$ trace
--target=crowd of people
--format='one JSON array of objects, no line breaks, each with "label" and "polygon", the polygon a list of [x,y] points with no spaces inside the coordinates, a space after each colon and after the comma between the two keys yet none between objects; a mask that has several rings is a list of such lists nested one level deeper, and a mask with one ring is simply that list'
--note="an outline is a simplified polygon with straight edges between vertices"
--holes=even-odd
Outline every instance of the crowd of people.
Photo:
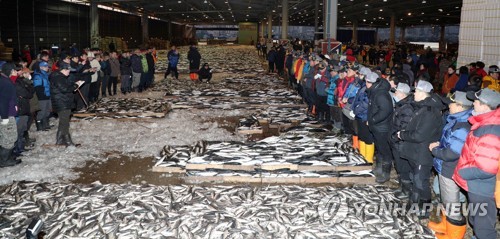
[{"label": "crowd of people", "polygon": [[429,223],[429,227],[436,231],[437,238],[463,238],[466,230],[466,219],[460,211],[460,193],[465,190],[470,206],[486,205],[486,215],[470,215],[469,221],[477,238],[496,238],[497,205],[500,207],[500,186],[496,180],[500,165],[500,103],[499,66],[493,65],[486,68],[484,63],[476,62],[460,67],[457,75],[454,62],[449,62],[441,82],[431,76],[426,67],[429,54],[421,56],[414,55],[415,50],[398,59],[381,57],[371,65],[359,63],[352,49],[347,48],[346,55],[326,55],[289,50],[285,60],[286,75],[290,86],[296,89],[308,106],[307,113],[311,119],[320,123],[332,125],[334,130],[344,134],[352,135],[352,143],[367,160],[375,164],[374,174],[378,183],[389,181],[393,164],[398,175],[399,187],[395,194],[400,198],[408,200],[409,205],[417,205],[419,218],[429,218],[429,208],[424,205],[431,203],[431,190],[430,183],[433,171],[437,174],[438,194],[442,203],[448,206],[440,223]]},{"label": "crowd of people", "polygon": [[8,167],[21,163],[20,157],[24,151],[29,150],[33,147],[35,139],[29,138],[29,129],[34,122],[38,131],[46,131],[51,129],[50,117],[57,115],[59,122],[56,138],[56,145],[72,146],[79,145],[73,143],[69,130],[70,116],[72,111],[84,112],[90,104],[96,102],[100,98],[116,95],[118,91],[118,77],[121,82],[121,93],[141,92],[152,86],[154,80],[156,57],[156,52],[154,48],[144,49],[136,49],[132,52],[123,51],[119,56],[116,51],[104,52],[98,49],[86,49],[82,52],[73,48],[67,52],[62,52],[56,61],[51,55],[51,51],[43,50],[34,61],[29,57],[15,63],[3,62],[2,66],[0,85],[0,113],[1,117],[0,138],[0,167]]}]

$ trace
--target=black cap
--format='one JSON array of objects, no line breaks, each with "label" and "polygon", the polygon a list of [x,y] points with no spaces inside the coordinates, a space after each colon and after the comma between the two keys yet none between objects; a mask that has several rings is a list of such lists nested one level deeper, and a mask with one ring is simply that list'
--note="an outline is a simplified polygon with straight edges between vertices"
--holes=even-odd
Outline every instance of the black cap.
[{"label": "black cap", "polygon": [[21,67],[16,66],[14,63],[6,63],[2,65],[1,72],[6,75],[9,76],[10,76],[10,75],[12,71],[12,70],[16,70],[17,71],[21,70]]}]

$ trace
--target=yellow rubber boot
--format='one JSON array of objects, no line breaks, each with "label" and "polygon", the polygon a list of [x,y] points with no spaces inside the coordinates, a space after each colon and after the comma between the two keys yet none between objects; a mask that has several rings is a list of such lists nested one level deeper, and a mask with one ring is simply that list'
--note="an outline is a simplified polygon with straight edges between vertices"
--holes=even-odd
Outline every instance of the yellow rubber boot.
[{"label": "yellow rubber boot", "polygon": [[375,146],[374,144],[366,144],[365,149],[365,158],[368,163],[373,163],[374,160]]},{"label": "yellow rubber boot", "polygon": [[352,138],[353,142],[352,143],[354,149],[358,149],[359,151],[359,147],[358,136],[354,136],[353,134]]},{"label": "yellow rubber boot", "polygon": [[359,150],[361,155],[365,158],[366,158],[366,143],[363,141],[359,140]]},{"label": "yellow rubber boot", "polygon": [[441,211],[441,220],[438,224],[438,222],[429,221],[428,225],[427,226],[432,230],[437,233],[446,233],[446,227],[447,225],[446,220],[446,216],[443,211],[442,213]]}]

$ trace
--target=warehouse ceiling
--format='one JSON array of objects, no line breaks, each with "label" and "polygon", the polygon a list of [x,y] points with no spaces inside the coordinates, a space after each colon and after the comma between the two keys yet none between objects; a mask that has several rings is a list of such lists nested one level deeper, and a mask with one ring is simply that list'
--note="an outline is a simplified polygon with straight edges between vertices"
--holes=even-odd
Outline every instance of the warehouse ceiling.
[{"label": "warehouse ceiling", "polygon": [[[273,14],[273,25],[279,25],[281,21],[281,0],[158,0],[93,0],[100,4],[137,12],[145,12],[158,18],[193,25],[212,24],[235,24],[242,21],[250,21],[255,22],[266,21],[269,14]],[[358,26],[386,27],[390,25],[391,14],[395,14],[397,26],[432,25],[452,25],[460,23],[460,15],[462,0],[450,0],[446,1],[434,0],[338,0],[338,26],[351,26],[354,21],[358,21]],[[323,8],[327,0],[289,0],[289,25],[304,26],[315,26],[315,2],[318,2],[318,23],[321,27],[323,20]]]}]

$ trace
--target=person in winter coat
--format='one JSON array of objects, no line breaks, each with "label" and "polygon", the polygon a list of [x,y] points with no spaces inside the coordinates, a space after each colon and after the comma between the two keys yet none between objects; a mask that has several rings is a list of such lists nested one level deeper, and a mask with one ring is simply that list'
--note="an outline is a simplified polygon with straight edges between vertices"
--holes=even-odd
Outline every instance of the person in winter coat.
[{"label": "person in winter coat", "polygon": [[118,78],[120,74],[120,64],[117,53],[118,52],[114,51],[110,53],[109,65],[111,70],[109,79],[107,87],[108,95],[115,95],[117,94],[117,90]]},{"label": "person in winter coat", "polygon": [[490,66],[488,71],[488,75],[484,77],[483,78],[482,88],[488,88],[498,92],[500,92],[500,77],[499,79],[500,73],[500,69],[498,66],[494,65]]},{"label": "person in winter coat", "polygon": [[[374,172],[378,183],[384,183],[390,179],[390,172],[392,168],[392,157],[388,140],[389,136],[391,121],[391,117],[393,110],[391,97],[389,93],[391,88],[389,82],[386,80],[378,77],[377,73],[371,72],[366,78],[366,84],[369,101],[367,120],[370,131],[373,134],[375,146],[377,151],[377,160]],[[372,149],[367,148],[367,151]]]},{"label": "person in winter coat", "polygon": [[39,65],[39,70],[34,72],[33,83],[35,89],[39,104],[40,110],[37,115],[36,121],[36,125],[37,131],[46,130],[50,129],[49,122],[49,118],[51,109],[50,90],[49,76],[48,72],[49,70],[47,62],[41,62]]},{"label": "person in winter coat", "polygon": [[285,62],[286,52],[283,46],[281,44],[277,49],[276,59],[276,63],[275,63],[277,71],[279,76],[283,76],[284,70],[284,66]]},{"label": "person in winter coat", "polygon": [[421,77],[422,77],[427,80],[425,81],[429,81],[431,80],[431,76],[430,76],[429,72],[425,63],[421,63],[419,66],[419,70],[416,75],[416,77],[417,79]]},{"label": "person in winter coat", "polygon": [[190,73],[197,73],[200,68],[201,60],[201,56],[198,50],[194,44],[192,46],[191,44],[189,51],[188,50],[188,55],[187,57],[189,61],[189,67]]},{"label": "person in winter coat", "polygon": [[100,78],[101,70],[101,65],[102,57],[99,53],[95,54],[89,51],[88,55],[88,59],[90,63],[90,65],[95,71],[91,76],[91,82],[89,92],[89,103],[96,102],[98,98],[99,94],[100,85],[101,77]]},{"label": "person in winter coat", "polygon": [[465,66],[463,66],[459,68],[459,75],[458,80],[453,88],[450,92],[452,93],[456,91],[464,91],[468,84],[469,76],[468,68]]},{"label": "person in winter coat", "polygon": [[441,93],[444,95],[446,95],[451,92],[451,91],[455,86],[459,79],[456,73],[456,69],[455,66],[451,65],[450,65],[447,70],[446,74],[444,76],[444,80],[442,89]]},{"label": "person in winter coat", "polygon": [[337,98],[335,94],[337,86],[337,83],[340,77],[340,73],[341,69],[339,66],[335,66],[330,69],[330,74],[329,85],[327,93],[327,103],[330,108],[331,121],[332,121],[334,126],[338,131],[342,128],[341,124],[342,120],[342,112],[336,101]]},{"label": "person in winter coat", "polygon": [[353,101],[352,106],[352,114],[354,114],[355,125],[357,125],[357,135],[353,137],[353,145],[357,143],[360,153],[368,162],[373,163],[373,154],[367,156],[366,151],[367,145],[372,146],[374,142],[373,136],[372,135],[367,124],[368,111],[369,101],[365,80],[367,75],[371,74],[371,71],[367,69],[367,71],[362,73],[364,75],[360,81],[360,88],[357,93]]},{"label": "person in winter coat", "polygon": [[131,84],[132,72],[130,56],[130,52],[123,52],[121,57],[120,60],[120,65],[121,85],[121,90],[122,94],[132,93],[131,92]]},{"label": "person in winter coat", "polygon": [[[142,77],[143,71],[142,63],[141,58],[141,53],[139,49],[135,49],[133,54],[130,58],[132,72],[132,76],[131,89],[133,91],[138,91],[138,88]],[[165,79],[166,77],[168,75],[165,75]]]},{"label": "person in winter coat", "polygon": [[210,68],[208,63],[204,63],[203,67],[199,70],[199,79],[202,83],[204,79],[207,79],[207,81],[205,82],[209,83],[212,77],[212,69]]},{"label": "person in winter coat", "polygon": [[14,166],[22,162],[18,158],[17,160],[14,151],[14,146],[18,136],[15,117],[17,114],[17,101],[16,88],[14,83],[18,76],[17,71],[21,69],[12,63],[4,63],[2,67],[0,75],[0,144],[0,168]]},{"label": "person in winter coat", "polygon": [[[110,62],[109,63],[110,58],[109,53],[105,52],[103,55],[103,59],[99,62],[101,67],[102,74],[101,81],[101,95],[103,98],[106,97],[106,90],[108,86],[111,73],[111,69]],[[110,92],[109,95],[112,95]]]},{"label": "person in winter coat", "polygon": [[56,144],[69,146],[74,145],[71,138],[69,131],[70,120],[71,110],[73,107],[73,92],[80,86],[85,82],[80,80],[81,81],[74,82],[74,80],[70,79],[70,65],[66,64],[62,64],[59,69],[60,70],[55,72],[50,75],[51,96],[52,104],[55,111],[57,112],[59,120],[59,124],[56,139]]},{"label": "person in winter coat", "polygon": [[[356,73],[359,69],[359,66],[354,65],[351,67],[346,67],[346,74],[345,78],[341,78],[337,85],[337,96],[339,105],[341,109],[344,109],[348,103],[350,94],[345,94],[349,92],[348,91],[349,86],[356,80]],[[348,134],[353,135],[354,133],[353,125],[351,120],[344,114],[342,116],[342,126],[345,134]]]},{"label": "person in winter coat", "polygon": [[409,64],[411,63],[406,63],[406,62],[402,65],[403,69],[403,73],[407,75],[408,77],[409,82],[407,84],[410,86],[414,85],[415,77],[411,67],[413,66]]},{"label": "person in winter coat", "polygon": [[165,74],[165,76],[164,78],[166,79],[168,75],[172,72],[174,73],[174,76],[177,81],[178,79],[178,75],[179,75],[177,67],[178,63],[180,59],[180,53],[177,51],[176,46],[172,46],[171,50],[169,51],[167,55],[168,59],[168,68]]},{"label": "person in winter coat", "polygon": [[285,66],[287,71],[288,83],[289,87],[295,90],[296,80],[294,77],[293,65],[294,61],[294,57],[292,52],[288,52],[287,57],[286,55]]},{"label": "person in winter coat", "polygon": [[[138,88],[138,92],[141,92],[146,89],[146,85],[149,80],[150,76],[149,64],[148,63],[147,51],[142,51],[141,54],[141,62],[142,72]],[[149,59],[152,60],[152,58]]]},{"label": "person in winter coat", "polygon": [[277,60],[277,53],[274,47],[272,47],[270,51],[267,53],[268,67],[268,73],[274,73],[275,71],[275,64]]},{"label": "person in winter coat", "polygon": [[16,144],[14,152],[16,155],[20,156],[23,151],[27,151],[25,147],[26,143],[24,136],[26,131],[28,130],[28,121],[31,113],[30,106],[30,101],[33,97],[35,90],[31,78],[29,71],[23,71],[16,81],[16,90],[18,110],[17,129],[18,135]]},{"label": "person in winter coat", "polygon": [[412,185],[410,200],[411,204],[418,205],[418,210],[417,215],[421,218],[429,218],[429,207],[423,207],[431,202],[430,180],[430,176],[433,165],[433,157],[431,153],[428,149],[430,143],[438,141],[441,135],[443,124],[441,112],[444,106],[440,97],[432,93],[433,88],[432,84],[426,81],[419,81],[415,90],[413,107],[415,112],[405,129],[397,132],[396,135],[402,141],[402,145],[400,153],[400,157],[407,159],[410,164],[412,171],[410,174]]},{"label": "person in winter coat", "polygon": [[477,75],[474,75],[469,78],[467,85],[464,90],[466,92],[473,91],[471,92],[476,92],[480,90],[481,88],[482,80],[481,76]]},{"label": "person in winter coat", "polygon": [[485,64],[483,62],[479,61],[477,62],[476,63],[476,69],[475,74],[480,75],[482,79],[483,78],[489,74],[484,70]]},{"label": "person in winter coat", "polygon": [[145,57],[147,62],[148,70],[147,75],[147,79],[145,83],[145,89],[146,89],[152,86],[154,82],[155,70],[155,62],[153,54],[153,49],[151,48],[150,47],[145,55]]},{"label": "person in winter coat", "polygon": [[470,126],[468,119],[472,114],[472,101],[468,100],[465,92],[457,91],[448,98],[443,99],[449,108],[449,114],[446,118],[446,125],[444,126],[440,141],[431,143],[428,148],[432,153],[434,157],[434,168],[439,176],[439,182],[441,202],[445,204],[446,211],[442,213],[441,222],[437,223],[430,221],[428,225],[432,230],[439,234],[437,238],[443,238],[440,236],[447,236],[447,238],[463,238],[466,230],[466,219],[461,215],[460,192],[460,187],[453,181],[452,177],[456,167],[467,135],[470,130]]},{"label": "person in winter coat", "polygon": [[399,182],[399,186],[395,193],[395,196],[401,199],[408,198],[411,188],[411,184],[410,173],[411,169],[408,160],[404,159],[400,157],[401,152],[402,142],[396,135],[397,132],[406,129],[409,122],[414,115],[414,110],[412,105],[414,101],[410,86],[404,83],[398,83],[397,87],[394,90],[393,100],[396,102],[392,116],[389,143],[392,155],[392,160],[398,174]]},{"label": "person in winter coat", "polygon": [[473,107],[473,116],[468,119],[471,124],[471,130],[468,134],[459,159],[453,175],[453,180],[463,189],[467,191],[468,197],[469,207],[474,208],[481,208],[477,210],[484,212],[469,215],[469,222],[473,229],[476,238],[481,239],[492,239],[497,238],[496,224],[497,220],[497,210],[494,197],[496,178],[500,156],[500,93],[494,91],[490,89],[484,89],[478,92],[467,92],[467,98],[474,100]]},{"label": "person in winter coat", "polygon": [[317,120],[321,123],[329,123],[330,116],[330,112],[327,103],[327,92],[329,80],[329,77],[326,66],[326,63],[319,63],[318,66],[318,74],[314,77],[315,81],[315,85],[316,99],[315,104],[317,108]]}]

